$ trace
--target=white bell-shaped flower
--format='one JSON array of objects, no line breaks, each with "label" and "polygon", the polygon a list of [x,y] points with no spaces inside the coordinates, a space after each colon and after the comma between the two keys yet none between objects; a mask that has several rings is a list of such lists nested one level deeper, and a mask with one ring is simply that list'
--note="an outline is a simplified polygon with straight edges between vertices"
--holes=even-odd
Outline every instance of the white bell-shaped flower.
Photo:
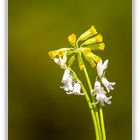
[{"label": "white bell-shaped flower", "polygon": [[63,57],[59,56],[58,58],[54,58],[54,62],[58,65],[59,65],[61,69],[66,69],[67,68],[66,64],[67,60],[67,55],[64,53]]},{"label": "white bell-shaped flower", "polygon": [[97,68],[96,66],[97,70],[97,73],[100,78],[102,76],[105,69],[107,68],[108,64],[108,60],[105,60],[103,64],[102,61],[101,59],[101,61],[97,63]]},{"label": "white bell-shaped flower", "polygon": [[115,82],[110,82],[104,77],[103,76],[101,80],[104,86],[105,86],[107,91],[109,92],[114,89],[113,87],[115,84]]},{"label": "white bell-shaped flower", "polygon": [[108,97],[107,98],[106,93],[103,88],[102,86],[101,88],[101,83],[97,80],[96,80],[93,91],[95,96],[97,97],[95,97],[97,101],[94,103],[93,104],[93,105],[99,103],[103,106],[104,106],[104,102],[106,102],[108,104],[112,103],[110,102],[112,101],[108,100],[112,98],[112,96]]},{"label": "white bell-shaped flower", "polygon": [[81,85],[77,82],[78,83],[74,83],[73,90],[74,91],[70,91],[66,93],[68,94],[72,94],[79,95],[84,95],[84,93],[81,93]]},{"label": "white bell-shaped flower", "polygon": [[70,75],[70,69],[66,68],[68,69],[65,69],[61,83],[62,82],[63,84],[66,80],[67,82],[67,80]]},{"label": "white bell-shaped flower", "polygon": [[67,80],[62,82],[63,86],[60,87],[64,89],[64,91],[69,92],[73,91],[73,85],[74,79],[70,76],[68,76]]},{"label": "white bell-shaped flower", "polygon": [[99,93],[101,94],[97,94],[96,97],[97,102],[95,103],[100,103],[101,106],[105,106],[104,103],[104,102],[108,104],[111,104],[111,101],[109,99],[113,98],[111,97],[113,96],[107,97],[106,94]]},{"label": "white bell-shaped flower", "polygon": [[65,90],[67,94],[84,95],[84,94],[80,92],[81,90],[81,86],[78,81],[75,80],[70,74],[70,70],[69,69],[65,69],[61,83],[64,85],[60,86],[60,88],[64,89],[64,92]]}]

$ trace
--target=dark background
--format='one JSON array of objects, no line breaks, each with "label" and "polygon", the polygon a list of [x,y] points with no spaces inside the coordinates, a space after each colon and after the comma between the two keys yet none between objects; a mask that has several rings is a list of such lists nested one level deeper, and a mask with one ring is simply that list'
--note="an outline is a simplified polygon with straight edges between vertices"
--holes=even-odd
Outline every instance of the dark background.
[{"label": "dark background", "polygon": [[[66,95],[63,90],[59,88],[63,72],[57,65],[55,65],[48,55],[49,50],[57,49],[63,47],[68,47],[67,36],[73,32],[79,35],[89,28],[92,24],[96,27],[97,31],[103,34],[106,46],[105,51],[97,53],[104,59],[108,58],[110,62],[106,74],[109,80],[117,83],[113,92],[112,90],[112,104],[104,107],[104,113],[107,136],[107,140],[131,140],[132,120],[132,79],[131,75],[132,57],[131,58],[132,50],[132,17],[131,0],[119,0],[115,1],[111,0],[49,0],[9,0],[8,5],[8,65],[8,72],[9,76],[8,87],[9,92],[8,99],[8,113],[9,127],[8,125],[9,140],[91,140],[95,139],[94,130],[89,110],[84,97],[71,95],[71,96]],[[94,82],[95,77],[91,75],[90,76],[93,82]],[[92,69],[88,72],[92,73]]]}]

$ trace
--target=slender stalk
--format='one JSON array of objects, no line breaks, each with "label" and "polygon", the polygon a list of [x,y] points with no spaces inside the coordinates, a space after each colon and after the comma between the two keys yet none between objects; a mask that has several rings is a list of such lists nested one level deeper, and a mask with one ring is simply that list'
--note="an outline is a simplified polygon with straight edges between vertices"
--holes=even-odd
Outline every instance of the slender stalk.
[{"label": "slender stalk", "polygon": [[98,128],[98,124],[96,118],[95,113],[93,109],[93,107],[87,92],[81,81],[79,79],[75,73],[70,74],[78,81],[79,81],[80,84],[82,88],[82,90],[84,93],[85,98],[88,104],[88,106],[90,110],[92,118],[93,123],[95,130],[96,140],[100,140],[99,129]]},{"label": "slender stalk", "polygon": [[[95,105],[94,104],[96,118],[97,120],[98,126],[100,137],[101,140],[102,140],[102,135],[100,123],[98,112],[97,106]],[[90,91],[91,97],[92,95],[92,100],[95,101],[95,99],[93,97],[92,88],[90,80],[87,72],[86,68],[85,66],[84,71],[85,75],[87,80]]]},{"label": "slender stalk", "polygon": [[[84,69],[84,73],[89,87],[92,100],[94,101],[95,100],[93,95],[92,90],[93,90],[92,87],[89,77],[86,67]],[[83,63],[84,63],[84,62],[83,61]],[[85,65],[84,64],[84,66],[85,66]]]},{"label": "slender stalk", "polygon": [[98,130],[98,125],[95,114],[93,108],[92,104],[88,95],[83,85],[82,88],[83,91],[87,102],[91,113],[93,123],[95,128],[96,140],[100,140],[99,129]]},{"label": "slender stalk", "polygon": [[101,126],[103,138],[103,140],[106,140],[106,135],[104,122],[103,111],[101,105],[99,109],[100,114]]},{"label": "slender stalk", "polygon": [[[92,93],[92,85],[91,85],[90,79],[87,71],[84,62],[83,62],[85,68],[84,68],[84,72],[89,87],[90,93],[91,94],[91,98],[92,98],[93,102],[96,100],[94,99],[93,93]],[[95,108],[95,116],[96,116],[97,124],[98,125],[98,129],[100,130],[98,131],[100,136],[100,140],[102,140],[102,132],[101,132],[100,120],[99,120],[98,110],[96,105],[94,105],[94,108]],[[82,60],[82,57],[81,57],[81,60],[84,61]],[[81,55],[80,55],[81,56]]]}]

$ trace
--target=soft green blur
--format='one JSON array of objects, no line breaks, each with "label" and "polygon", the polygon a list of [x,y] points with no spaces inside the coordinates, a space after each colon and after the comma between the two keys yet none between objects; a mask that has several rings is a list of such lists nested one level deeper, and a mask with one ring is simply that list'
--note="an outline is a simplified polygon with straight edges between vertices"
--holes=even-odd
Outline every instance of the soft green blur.
[{"label": "soft green blur", "polygon": [[[112,96],[112,104],[104,106],[104,113],[107,137],[107,140],[132,140],[132,135],[131,131],[132,127],[132,80],[131,74],[132,58],[132,33],[131,0],[119,0],[115,1],[111,0],[42,0],[9,0],[8,13],[8,44],[9,48],[8,53],[9,67],[8,65],[9,80],[8,85],[9,89],[9,109],[8,114],[9,118],[9,140],[95,140],[94,130],[89,110],[84,97],[71,95],[67,95],[63,90],[59,88],[63,72],[48,56],[48,51],[60,48],[61,47],[68,47],[67,36],[72,33],[79,35],[89,28],[93,24],[98,32],[103,35],[106,46],[105,51],[95,53],[101,56],[104,61],[107,57],[109,60],[109,65],[106,74],[109,80],[116,82],[115,90],[111,92]],[[94,84],[95,75],[91,68],[89,72],[91,78]],[[82,80],[85,80],[84,75]]]}]

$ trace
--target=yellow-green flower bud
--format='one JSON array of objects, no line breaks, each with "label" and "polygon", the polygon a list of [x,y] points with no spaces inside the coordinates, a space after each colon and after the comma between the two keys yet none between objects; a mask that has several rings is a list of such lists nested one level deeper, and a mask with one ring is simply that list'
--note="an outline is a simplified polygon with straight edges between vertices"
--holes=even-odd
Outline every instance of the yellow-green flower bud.
[{"label": "yellow-green flower bud", "polygon": [[72,46],[75,45],[76,41],[76,35],[74,34],[72,34],[68,36],[68,40],[69,42]]},{"label": "yellow-green flower bud", "polygon": [[99,43],[97,44],[86,46],[86,47],[90,48],[92,50],[104,50],[105,46],[105,44],[103,43]]},{"label": "yellow-green flower bud", "polygon": [[61,49],[57,51],[57,55],[61,57],[63,56],[65,52],[63,52],[65,51]]},{"label": "yellow-green flower bud", "polygon": [[80,70],[84,70],[85,67],[83,61],[81,54],[80,52],[78,55],[78,61]]},{"label": "yellow-green flower bud", "polygon": [[92,27],[89,29],[81,35],[78,39],[79,41],[83,41],[91,37],[92,37],[92,36],[97,34],[97,32],[94,26],[90,26]]},{"label": "yellow-green flower bud", "polygon": [[101,58],[100,57],[96,55],[91,52],[83,55],[87,55],[86,56],[92,59],[97,63],[101,61]]},{"label": "yellow-green flower bud", "polygon": [[82,51],[85,55],[86,54],[91,52],[91,48],[89,48],[85,47],[85,49],[83,46]]},{"label": "yellow-green flower bud", "polygon": [[56,56],[56,52],[54,51],[49,51],[48,54],[52,59]]},{"label": "yellow-green flower bud", "polygon": [[56,56],[60,56],[61,57],[65,55],[63,54],[70,55],[74,52],[69,48],[62,48],[57,50],[51,51],[48,52],[49,55],[53,60]]},{"label": "yellow-green flower bud", "polygon": [[99,43],[103,41],[102,35],[100,34],[97,35],[97,36],[89,39],[84,42],[81,46],[85,46],[92,45],[92,44]]},{"label": "yellow-green flower bud", "polygon": [[84,58],[90,63],[93,68],[94,66],[95,68],[96,64],[93,59],[93,58],[88,57],[86,54],[84,54]]},{"label": "yellow-green flower bud", "polygon": [[99,46],[99,50],[104,50],[105,46],[105,44],[104,43],[100,43]]}]

